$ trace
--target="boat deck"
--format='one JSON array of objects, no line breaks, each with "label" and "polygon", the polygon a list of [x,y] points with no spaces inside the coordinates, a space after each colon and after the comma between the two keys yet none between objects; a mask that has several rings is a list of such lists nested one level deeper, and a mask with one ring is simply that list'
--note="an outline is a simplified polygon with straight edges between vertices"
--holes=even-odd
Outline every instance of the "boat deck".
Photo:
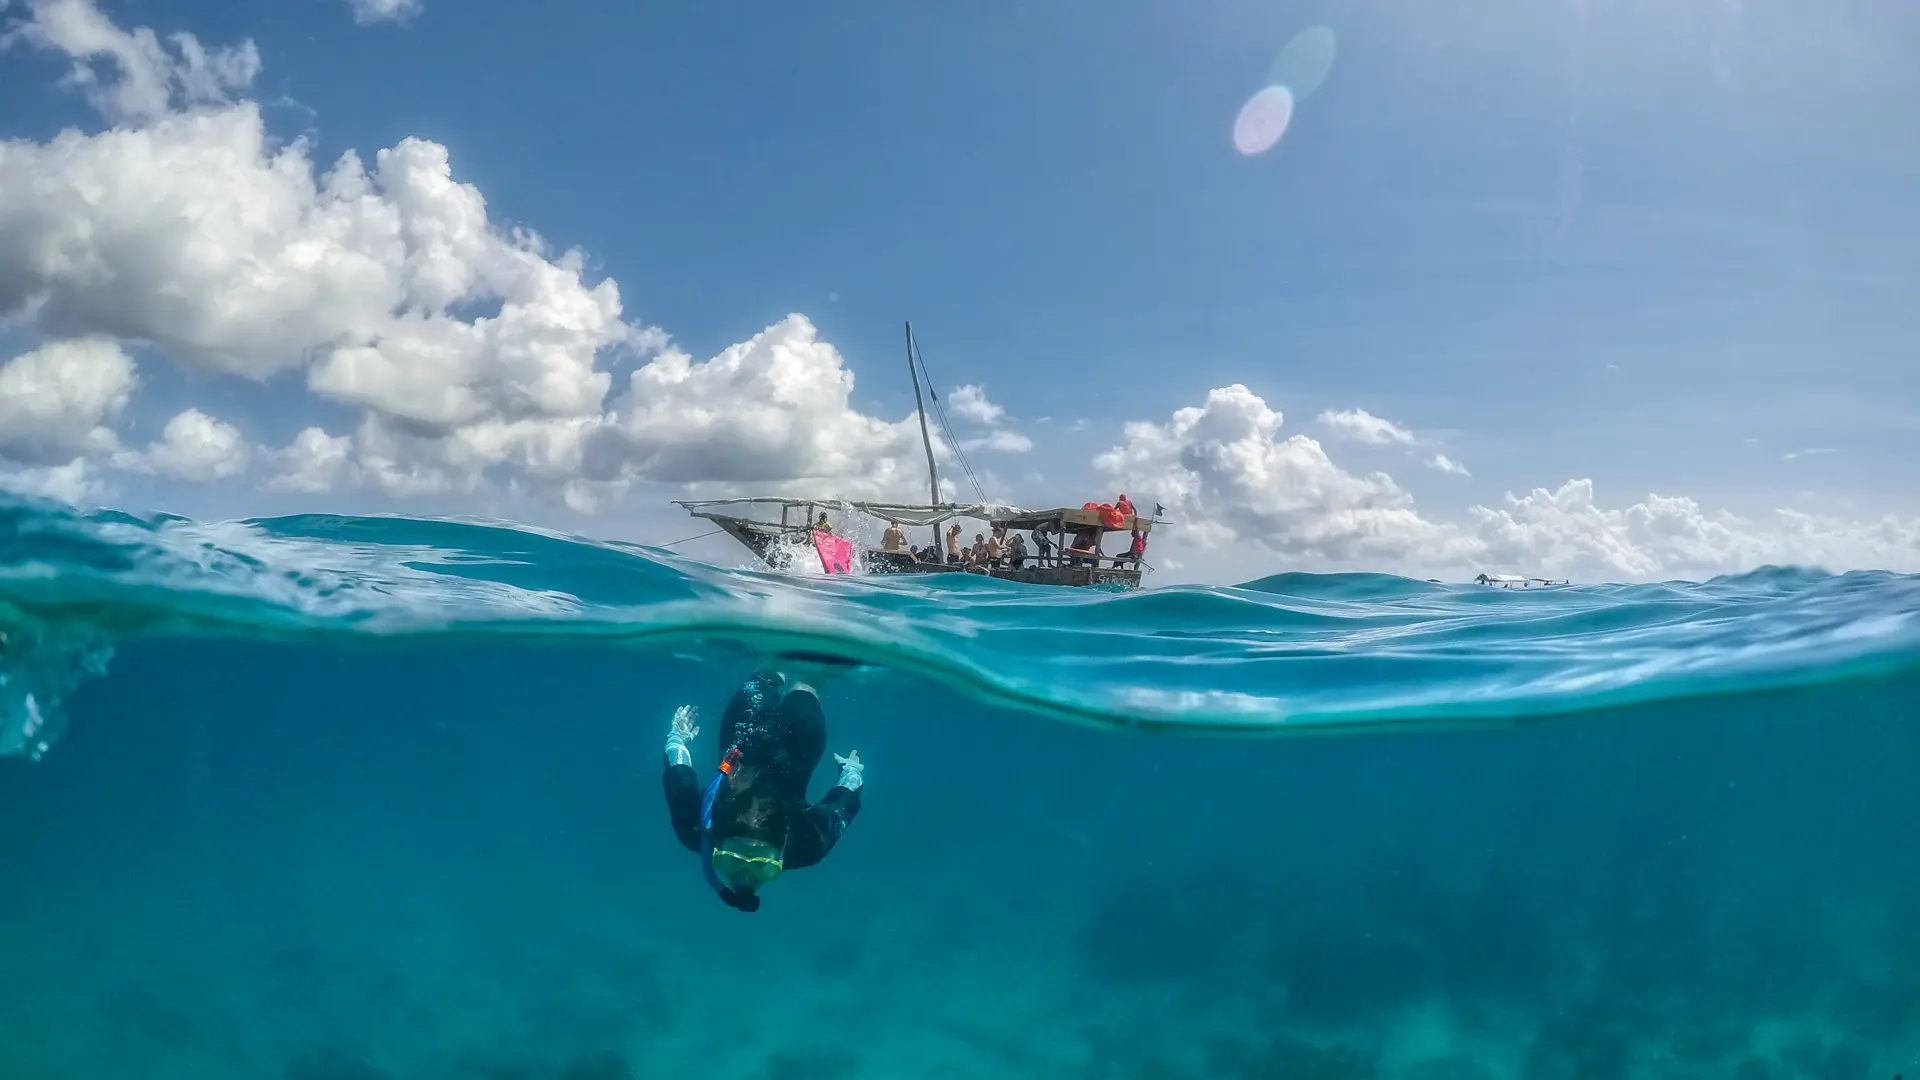
[{"label": "boat deck", "polygon": [[[1047,565],[1039,565],[1031,555],[1027,557],[1027,565],[969,569],[961,565],[920,560],[905,552],[890,552],[876,548],[864,548],[861,553],[866,572],[873,574],[924,574],[969,573],[1027,584],[1074,587],[1103,585],[1139,588],[1144,571],[1111,565],[1114,556],[1103,556],[1097,561],[1081,555],[1061,562],[1057,557]],[[775,547],[784,540],[793,544],[796,555],[812,553],[804,538],[811,536],[811,528],[803,525],[779,525],[723,514],[695,511],[695,515],[711,521],[769,565],[778,565],[781,557]]]}]

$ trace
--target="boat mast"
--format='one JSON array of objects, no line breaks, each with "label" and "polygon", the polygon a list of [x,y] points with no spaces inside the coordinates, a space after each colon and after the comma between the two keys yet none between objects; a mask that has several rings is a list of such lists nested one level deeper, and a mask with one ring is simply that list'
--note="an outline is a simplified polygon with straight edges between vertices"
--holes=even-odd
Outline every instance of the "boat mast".
[{"label": "boat mast", "polygon": [[[914,340],[910,320],[905,323],[909,366],[929,470],[931,503],[936,506],[941,502],[935,463],[914,356]],[[935,552],[943,559],[945,551],[941,541],[939,522],[932,525]]]}]

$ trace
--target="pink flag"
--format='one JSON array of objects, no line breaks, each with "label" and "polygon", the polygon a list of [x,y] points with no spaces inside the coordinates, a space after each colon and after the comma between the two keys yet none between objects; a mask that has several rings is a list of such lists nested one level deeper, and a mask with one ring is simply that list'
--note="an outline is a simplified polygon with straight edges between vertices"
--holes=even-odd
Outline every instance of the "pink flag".
[{"label": "pink flag", "polygon": [[850,574],[853,550],[853,546],[850,541],[825,532],[815,531],[813,535],[815,546],[827,574]]}]

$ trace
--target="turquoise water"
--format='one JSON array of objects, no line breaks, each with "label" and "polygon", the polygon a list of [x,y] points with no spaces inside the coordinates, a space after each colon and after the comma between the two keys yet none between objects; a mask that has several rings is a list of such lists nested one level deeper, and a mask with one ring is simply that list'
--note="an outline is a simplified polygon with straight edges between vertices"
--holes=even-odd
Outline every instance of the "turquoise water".
[{"label": "turquoise water", "polygon": [[[706,566],[658,550],[485,523],[315,516],[214,524],[0,502],[0,811],[8,825],[0,904],[0,1076],[12,1077],[429,1078],[1299,1077],[1314,1080],[1882,1080],[1920,1070],[1920,578],[1784,569],[1695,583],[1508,591],[1369,575],[1280,575],[1226,589],[1045,590],[965,577],[829,580]],[[716,717],[732,688],[760,666],[786,667],[822,688],[832,749],[868,763],[863,812],[823,864],[785,875],[750,916],[721,905],[667,825],[660,748],[676,704]],[[693,749],[703,770],[718,751],[706,730]]]}]

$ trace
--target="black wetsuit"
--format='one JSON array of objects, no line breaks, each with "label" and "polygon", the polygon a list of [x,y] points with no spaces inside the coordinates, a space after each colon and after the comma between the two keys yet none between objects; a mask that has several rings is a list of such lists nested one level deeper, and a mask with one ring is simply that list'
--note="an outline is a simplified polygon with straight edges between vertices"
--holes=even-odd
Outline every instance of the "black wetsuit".
[{"label": "black wetsuit", "polygon": [[[780,805],[785,826],[783,870],[813,866],[825,857],[860,809],[860,792],[835,785],[818,804],[807,805],[806,788],[825,751],[825,718],[817,698],[807,689],[783,694],[784,680],[776,674],[760,673],[748,680],[729,702],[720,729],[720,752],[737,747],[742,754],[736,771],[748,779],[750,793],[772,793]],[[696,855],[707,856],[708,846],[739,830],[729,824],[726,806],[718,801],[713,812],[713,836],[703,836],[700,819],[703,790],[712,773],[700,777],[692,767],[667,761],[662,779],[672,827],[679,841]],[[748,912],[758,908],[758,897],[722,890],[723,901]]]}]

